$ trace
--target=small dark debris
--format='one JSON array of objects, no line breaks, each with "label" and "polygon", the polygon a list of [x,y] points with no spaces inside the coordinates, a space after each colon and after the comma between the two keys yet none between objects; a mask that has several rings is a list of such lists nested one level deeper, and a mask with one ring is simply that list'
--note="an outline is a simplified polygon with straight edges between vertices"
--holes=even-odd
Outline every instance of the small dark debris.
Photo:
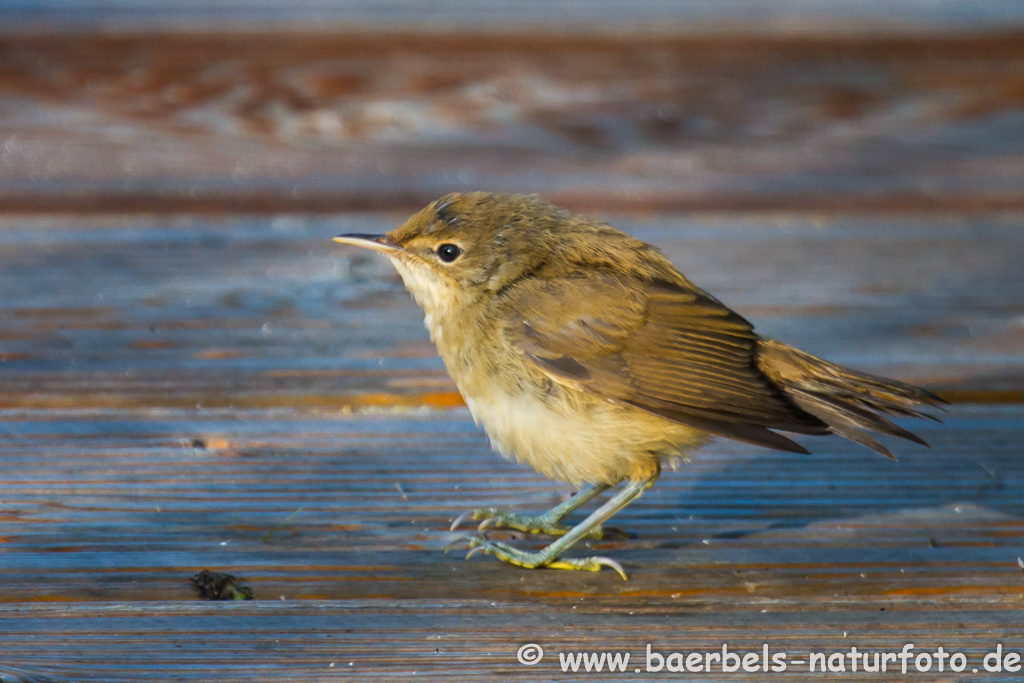
[{"label": "small dark debris", "polygon": [[197,438],[192,440],[191,445],[193,448],[204,449],[206,448],[206,442],[202,439]]},{"label": "small dark debris", "polygon": [[933,538],[929,538],[929,547],[931,548],[935,548],[939,547],[939,543]]},{"label": "small dark debris", "polygon": [[214,572],[204,569],[190,579],[199,592],[201,598],[212,600],[249,600],[254,598],[254,594],[251,588],[238,585],[236,577],[230,574]]}]

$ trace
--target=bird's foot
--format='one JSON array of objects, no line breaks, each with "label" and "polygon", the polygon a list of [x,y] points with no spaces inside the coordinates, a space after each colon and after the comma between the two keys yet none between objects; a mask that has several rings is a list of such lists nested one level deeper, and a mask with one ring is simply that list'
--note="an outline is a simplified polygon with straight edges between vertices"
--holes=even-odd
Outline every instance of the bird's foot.
[{"label": "bird's foot", "polygon": [[[479,508],[459,515],[451,525],[450,530],[455,531],[466,521],[480,521],[477,531],[482,532],[492,529],[513,529],[533,534],[539,533],[555,536],[560,536],[565,534],[571,529],[550,516],[546,515],[533,516],[520,514],[496,508]],[[604,529],[598,524],[584,537],[596,540],[602,540],[605,536]]]},{"label": "bird's foot", "polygon": [[475,554],[481,552],[492,555],[501,560],[513,565],[528,569],[546,568],[568,570],[600,571],[602,567],[608,567],[616,571],[625,582],[628,578],[622,566],[616,561],[606,557],[564,558],[545,558],[543,552],[529,552],[521,550],[500,542],[493,541],[480,537],[469,538],[469,545],[471,549],[467,555],[467,560]]}]

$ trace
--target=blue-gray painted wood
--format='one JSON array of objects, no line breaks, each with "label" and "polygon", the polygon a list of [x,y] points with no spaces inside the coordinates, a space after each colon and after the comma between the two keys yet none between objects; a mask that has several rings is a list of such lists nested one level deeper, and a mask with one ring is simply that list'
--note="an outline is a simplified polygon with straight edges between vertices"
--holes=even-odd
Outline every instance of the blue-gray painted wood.
[{"label": "blue-gray painted wood", "polygon": [[[979,661],[997,643],[1021,651],[1024,536],[1024,408],[1019,400],[1024,359],[1022,236],[1018,214],[958,217],[691,215],[646,217],[606,215],[607,219],[662,247],[690,276],[773,334],[838,360],[917,381],[978,403],[953,405],[944,423],[914,425],[935,449],[900,443],[895,464],[843,440],[807,438],[812,456],[777,453],[720,440],[614,519],[631,537],[589,545],[622,561],[632,576],[625,584],[612,573],[528,572],[445,549],[450,519],[470,507],[499,505],[537,511],[560,501],[570,490],[498,458],[462,408],[450,403],[453,388],[431,349],[418,312],[386,264],[329,243],[337,231],[383,231],[401,216],[187,218],[6,216],[0,219],[0,464],[0,681],[254,680],[558,680],[557,651],[622,650],[642,658],[647,642],[663,652],[771,647],[793,653],[945,646]],[[202,603],[188,578],[203,568],[233,573],[256,592],[255,603]],[[516,664],[515,651],[526,641],[543,644],[549,657],[534,669]]]}]

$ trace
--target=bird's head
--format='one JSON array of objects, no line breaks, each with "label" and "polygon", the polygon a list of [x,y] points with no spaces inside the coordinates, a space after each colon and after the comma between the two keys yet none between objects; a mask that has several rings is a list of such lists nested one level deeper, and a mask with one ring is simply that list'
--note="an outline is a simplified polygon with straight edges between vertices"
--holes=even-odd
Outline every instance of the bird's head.
[{"label": "bird's head", "polygon": [[336,242],[377,251],[389,257],[417,302],[427,313],[438,314],[496,292],[536,269],[549,255],[560,223],[567,221],[568,213],[534,197],[471,192],[449,194],[433,202],[395,229],[383,235],[347,234],[333,238]]}]

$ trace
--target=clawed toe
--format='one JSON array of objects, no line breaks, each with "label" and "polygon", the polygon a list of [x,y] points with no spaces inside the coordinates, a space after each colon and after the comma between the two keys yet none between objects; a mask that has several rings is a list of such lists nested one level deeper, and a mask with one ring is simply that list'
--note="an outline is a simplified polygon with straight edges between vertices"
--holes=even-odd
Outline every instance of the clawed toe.
[{"label": "clawed toe", "polygon": [[[531,534],[543,534],[560,537],[568,532],[570,528],[548,515],[529,516],[495,508],[479,508],[460,514],[451,524],[450,531],[455,531],[469,521],[479,521],[476,532],[481,533],[494,529],[512,529]],[[629,537],[627,533],[617,528],[606,528],[596,525],[584,536],[593,540],[606,540],[611,537],[624,539]]]},{"label": "clawed toe", "polygon": [[480,552],[486,552],[485,548],[482,544],[477,546],[471,546],[471,548],[467,554],[465,558],[467,561],[476,554]]},{"label": "clawed toe", "polygon": [[465,558],[467,560],[479,553],[489,554],[504,562],[527,569],[547,568],[569,570],[600,571],[602,567],[608,567],[614,570],[624,580],[628,580],[628,576],[620,564],[611,558],[603,557],[571,558],[566,559],[554,558],[545,558],[542,553],[532,553],[520,550],[508,545],[478,536],[470,539],[470,549]]},{"label": "clawed toe", "polygon": [[471,535],[460,535],[445,546],[444,553],[446,554],[451,550],[461,544],[466,544],[467,547],[472,548],[473,546],[473,541],[475,537]]},{"label": "clawed toe", "polygon": [[625,582],[629,579],[623,568],[617,561],[607,557],[595,556],[596,557],[560,559],[552,562],[547,567],[558,569],[593,571],[595,572],[600,571],[602,567],[608,567],[614,570]]},{"label": "clawed toe", "polygon": [[452,523],[449,529],[451,531],[455,531],[465,522],[474,518],[474,515],[479,511],[473,510],[467,511],[459,515]]},{"label": "clawed toe", "polygon": [[537,533],[557,536],[566,534],[569,529],[547,515],[533,516],[525,515],[495,508],[480,508],[460,514],[452,523],[450,530],[454,531],[470,520],[480,522],[476,530],[480,533],[493,529],[512,529],[528,533]]},{"label": "clawed toe", "polygon": [[536,568],[537,564],[531,561],[534,554],[523,551],[503,543],[490,540],[481,536],[475,536],[469,540],[470,550],[466,556],[466,560],[481,552],[492,555],[503,561],[526,568]]}]

